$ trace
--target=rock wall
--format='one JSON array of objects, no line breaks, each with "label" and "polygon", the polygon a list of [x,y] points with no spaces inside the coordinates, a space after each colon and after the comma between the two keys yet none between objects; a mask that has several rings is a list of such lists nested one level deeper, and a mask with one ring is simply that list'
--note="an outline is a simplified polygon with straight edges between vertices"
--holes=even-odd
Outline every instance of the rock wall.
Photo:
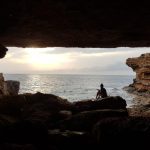
[{"label": "rock wall", "polygon": [[150,91],[150,53],[145,53],[147,54],[143,54],[139,57],[135,58],[129,58],[127,59],[126,64],[133,69],[134,72],[135,70],[136,74],[136,79],[134,79],[134,81],[132,85],[137,91],[141,92],[146,91]]},{"label": "rock wall", "polygon": [[19,90],[20,86],[20,85],[19,81],[15,81],[11,80],[5,81],[2,73],[0,73],[0,96],[7,95],[18,95]]}]

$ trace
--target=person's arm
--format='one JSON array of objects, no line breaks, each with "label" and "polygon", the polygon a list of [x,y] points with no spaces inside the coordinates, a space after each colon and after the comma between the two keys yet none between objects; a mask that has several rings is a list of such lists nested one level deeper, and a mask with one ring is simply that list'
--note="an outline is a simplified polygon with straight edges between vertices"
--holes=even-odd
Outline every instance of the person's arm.
[{"label": "person's arm", "polygon": [[97,100],[100,96],[100,91],[101,90],[97,89],[98,91],[96,97]]}]

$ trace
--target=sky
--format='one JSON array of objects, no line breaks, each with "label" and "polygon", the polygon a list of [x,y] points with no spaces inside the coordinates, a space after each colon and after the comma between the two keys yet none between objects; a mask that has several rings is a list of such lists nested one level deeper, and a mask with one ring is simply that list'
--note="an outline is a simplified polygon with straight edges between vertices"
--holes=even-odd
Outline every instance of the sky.
[{"label": "sky", "polygon": [[131,68],[129,68],[126,64],[126,59],[128,58],[137,57],[144,53],[150,53],[150,48],[131,48],[127,47],[109,48],[63,48],[59,47],[37,48],[26,48],[8,47],[8,51],[6,56],[2,59],[0,59],[0,66],[1,70],[0,72],[4,73],[15,74],[15,73],[20,74],[85,74],[108,75],[134,75],[134,73]]}]

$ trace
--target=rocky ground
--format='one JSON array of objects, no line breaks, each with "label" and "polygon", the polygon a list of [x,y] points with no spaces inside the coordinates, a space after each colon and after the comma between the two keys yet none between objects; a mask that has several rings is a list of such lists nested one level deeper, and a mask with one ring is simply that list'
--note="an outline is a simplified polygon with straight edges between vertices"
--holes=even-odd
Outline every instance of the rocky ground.
[{"label": "rocky ground", "polygon": [[[71,103],[65,99],[63,99],[57,96],[49,94],[35,93],[37,94],[27,94],[12,96],[5,96],[0,99],[0,149],[5,150],[49,150],[92,149],[106,149],[111,146],[111,148],[119,149],[123,146],[125,149],[130,147],[137,148],[142,147],[142,149],[146,148],[149,144],[150,132],[150,118],[148,117],[135,116],[129,115],[130,111],[126,109],[126,101],[120,97],[110,97],[97,101],[90,100]],[[120,144],[122,145],[120,148]]]},{"label": "rocky ground", "polygon": [[125,90],[129,93],[133,95],[134,98],[133,99],[134,106],[133,104],[132,108],[128,108],[129,115],[134,116],[150,116],[150,93],[149,91],[145,92],[137,92],[133,87],[129,86],[130,87],[125,87],[124,90]]}]

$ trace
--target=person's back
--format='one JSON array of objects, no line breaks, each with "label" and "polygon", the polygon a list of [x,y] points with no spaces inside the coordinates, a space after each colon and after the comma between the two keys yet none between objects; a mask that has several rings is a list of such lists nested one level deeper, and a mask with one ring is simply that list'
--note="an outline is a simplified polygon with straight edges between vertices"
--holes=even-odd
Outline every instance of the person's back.
[{"label": "person's back", "polygon": [[107,92],[105,88],[101,88],[101,98],[103,98],[107,97]]},{"label": "person's back", "polygon": [[99,97],[103,98],[107,97],[107,92],[105,88],[104,89],[103,84],[100,85],[101,89],[99,90],[98,91],[96,96],[96,100],[97,99],[101,98]]}]

